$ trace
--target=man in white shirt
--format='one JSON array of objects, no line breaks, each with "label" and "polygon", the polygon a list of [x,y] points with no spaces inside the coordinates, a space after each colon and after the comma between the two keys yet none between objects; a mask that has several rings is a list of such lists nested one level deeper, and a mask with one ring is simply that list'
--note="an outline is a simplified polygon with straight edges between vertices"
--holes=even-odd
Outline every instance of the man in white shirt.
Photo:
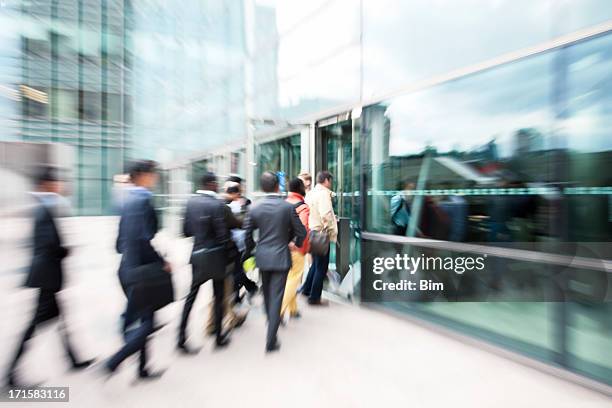
[{"label": "man in white shirt", "polygon": [[[332,204],[332,185],[333,177],[331,173],[327,171],[322,171],[317,174],[317,184],[307,195],[306,202],[310,207],[309,224],[310,230],[322,232],[328,235],[330,243],[335,243],[337,239],[337,223]],[[301,289],[303,295],[307,296],[309,304],[318,306],[323,305],[327,305],[327,302],[321,300],[321,296],[323,287],[323,281],[327,273],[329,264],[329,248],[325,255],[313,255],[313,260],[305,282]]]}]

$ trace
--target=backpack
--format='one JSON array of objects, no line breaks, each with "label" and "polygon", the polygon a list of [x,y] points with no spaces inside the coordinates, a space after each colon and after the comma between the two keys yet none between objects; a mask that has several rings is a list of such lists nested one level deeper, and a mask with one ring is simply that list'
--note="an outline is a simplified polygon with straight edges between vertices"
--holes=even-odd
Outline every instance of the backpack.
[{"label": "backpack", "polygon": [[[298,248],[299,252],[303,254],[310,252],[310,235],[308,229],[307,230],[307,235],[303,242],[302,247]],[[305,210],[303,206],[306,205],[304,201],[299,201],[299,202],[292,204],[295,211],[299,218],[300,213]],[[301,208],[303,209],[299,210],[297,210]],[[306,228],[306,225],[303,226]]]}]

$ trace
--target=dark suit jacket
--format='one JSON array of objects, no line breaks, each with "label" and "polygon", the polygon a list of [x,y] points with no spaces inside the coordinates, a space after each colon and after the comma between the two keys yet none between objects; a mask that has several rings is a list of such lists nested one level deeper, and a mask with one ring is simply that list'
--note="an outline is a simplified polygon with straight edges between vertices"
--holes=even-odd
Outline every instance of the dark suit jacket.
[{"label": "dark suit jacket", "polygon": [[63,282],[63,277],[62,260],[68,255],[68,250],[62,246],[62,242],[54,220],[54,216],[48,208],[41,203],[36,208],[34,218],[33,247],[33,257],[25,285],[29,287],[57,291],[61,290]]},{"label": "dark suit jacket", "polygon": [[229,247],[232,243],[227,224],[228,211],[229,209],[221,200],[212,196],[204,194],[199,194],[189,199],[187,203],[183,224],[183,234],[187,237],[194,237],[193,251],[203,248],[211,248],[221,246]]},{"label": "dark suit jacket", "polygon": [[154,237],[158,230],[158,220],[149,195],[142,192],[130,192],[121,211],[121,215],[118,234],[116,242],[116,248],[117,252],[122,254],[122,257],[119,269],[119,277],[123,286],[128,271],[133,268],[155,262],[162,262],[163,258],[156,252],[150,242]]},{"label": "dark suit jacket", "polygon": [[253,235],[254,230],[259,230],[259,238],[257,243],[256,264],[261,270],[280,271],[288,271],[291,267],[291,257],[288,245],[294,238],[296,246],[301,247],[306,236],[306,231],[297,214],[293,205],[287,202],[279,195],[268,195],[254,204],[246,218],[244,225],[246,232],[245,242],[246,246],[246,257],[248,257],[255,246]]}]

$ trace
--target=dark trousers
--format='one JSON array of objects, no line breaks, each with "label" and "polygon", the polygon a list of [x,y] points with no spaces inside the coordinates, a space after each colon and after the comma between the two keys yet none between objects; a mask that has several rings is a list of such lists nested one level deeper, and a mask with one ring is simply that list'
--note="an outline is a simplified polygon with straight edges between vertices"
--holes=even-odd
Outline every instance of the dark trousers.
[{"label": "dark trousers", "polygon": [[153,332],[154,322],[154,312],[149,312],[136,320],[125,314],[123,331],[125,344],[119,351],[108,360],[107,365],[112,372],[126,359],[133,354],[140,351],[139,362],[139,372],[143,373],[146,369],[147,357],[147,340],[149,335]]},{"label": "dark trousers", "polygon": [[244,271],[240,257],[238,257],[235,262],[233,275],[234,277],[234,283],[235,303],[240,303],[240,298],[239,293],[241,288],[244,287],[248,292],[252,292],[257,290],[257,284],[248,278]]},{"label": "dark trousers", "polygon": [[323,288],[323,283],[329,267],[329,252],[325,255],[320,256],[318,255],[313,255],[312,265],[311,266],[308,273],[307,278],[302,288],[302,293],[307,296],[308,296],[310,301],[316,301],[320,300]]},{"label": "dark trousers", "polygon": [[[44,289],[39,289],[39,293],[36,310],[30,324],[25,331],[16,351],[15,355],[9,367],[9,376],[13,375],[19,361],[26,349],[27,342],[31,339],[34,334],[36,327],[40,324],[60,317],[60,308],[57,302],[56,292]],[[73,365],[78,362],[75,354],[70,344],[66,327],[65,322],[60,318],[60,322],[59,328],[66,354]]]},{"label": "dark trousers", "polygon": [[[222,334],[223,309],[224,287],[224,280],[212,280],[213,287],[214,303],[215,329],[215,333],[218,339]],[[192,284],[190,291],[186,298],[179,329],[178,344],[183,345],[186,341],[186,332],[189,315],[192,309],[201,285],[196,285]]]},{"label": "dark trousers", "polygon": [[274,346],[277,341],[277,334],[280,323],[280,315],[287,277],[288,271],[261,271],[262,279],[262,284],[265,308],[267,316],[268,322],[266,345],[267,348]]},{"label": "dark trousers", "polygon": [[147,360],[147,344],[148,336],[153,332],[154,324],[154,313],[150,312],[144,315],[139,316],[134,313],[134,308],[129,299],[129,289],[124,280],[120,278],[121,287],[128,300],[126,310],[122,315],[123,321],[123,328],[124,346],[108,360],[107,365],[110,370],[114,371],[125,359],[139,351],[139,372],[142,373],[146,370]]}]

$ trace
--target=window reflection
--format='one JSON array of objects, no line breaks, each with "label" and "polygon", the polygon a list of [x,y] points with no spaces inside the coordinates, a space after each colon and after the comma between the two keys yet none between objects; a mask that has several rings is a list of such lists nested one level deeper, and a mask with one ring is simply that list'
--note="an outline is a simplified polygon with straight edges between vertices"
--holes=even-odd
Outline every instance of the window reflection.
[{"label": "window reflection", "polygon": [[256,146],[257,152],[257,173],[256,184],[263,172],[270,171],[276,173],[281,172],[285,182],[281,181],[281,189],[287,184],[288,180],[298,175],[300,171],[301,160],[300,147],[300,135],[299,134],[262,144]]},{"label": "window reflection", "polygon": [[612,69],[612,35],[595,39],[469,76],[367,108],[364,112],[366,145],[369,150],[365,162],[366,181],[368,189],[366,227],[370,231],[455,241],[500,243],[504,242],[609,241],[612,229],[610,191],[612,109],[610,80]]}]

